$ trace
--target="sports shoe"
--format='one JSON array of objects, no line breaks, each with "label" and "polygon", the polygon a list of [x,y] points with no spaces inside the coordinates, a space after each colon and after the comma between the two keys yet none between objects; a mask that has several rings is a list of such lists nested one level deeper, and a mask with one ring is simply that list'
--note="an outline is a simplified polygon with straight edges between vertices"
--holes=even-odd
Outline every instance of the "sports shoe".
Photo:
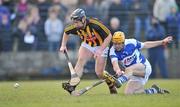
[{"label": "sports shoe", "polygon": [[111,83],[115,83],[116,79],[115,81],[115,77],[114,77],[106,71],[104,71],[103,74],[104,78],[108,81],[113,82]]},{"label": "sports shoe", "polygon": [[120,88],[122,84],[117,80],[119,79],[117,79],[113,76],[107,72],[105,71],[104,70],[104,74],[103,74],[105,79],[110,81],[118,88]]},{"label": "sports shoe", "polygon": [[152,87],[153,88],[157,90],[157,93],[161,94],[165,94],[165,93],[169,94],[170,92],[168,90],[164,89],[162,89],[155,84],[153,84]]},{"label": "sports shoe", "polygon": [[114,83],[109,80],[106,79],[105,81],[109,88],[110,94],[117,94],[118,93],[114,84]]},{"label": "sports shoe", "polygon": [[110,94],[118,94],[116,87],[115,86],[111,88],[109,86]]},{"label": "sports shoe", "polygon": [[123,85],[117,80],[119,79],[116,79],[115,84],[116,87],[119,88]]},{"label": "sports shoe", "polygon": [[67,91],[71,94],[73,90],[74,91],[76,87],[76,85],[74,86],[70,85],[70,83],[68,82],[64,82],[66,83],[62,83],[62,88]]}]

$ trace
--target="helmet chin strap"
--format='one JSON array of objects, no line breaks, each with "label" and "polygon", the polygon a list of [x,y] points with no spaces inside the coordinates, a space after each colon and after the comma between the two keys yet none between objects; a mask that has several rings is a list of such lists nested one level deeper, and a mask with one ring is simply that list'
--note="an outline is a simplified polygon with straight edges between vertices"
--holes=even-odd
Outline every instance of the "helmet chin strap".
[{"label": "helmet chin strap", "polygon": [[85,29],[86,23],[86,17],[83,18],[85,18],[84,22],[83,19],[81,21],[83,25],[83,27],[81,28]]},{"label": "helmet chin strap", "polygon": [[80,29],[85,29],[86,25],[86,20],[82,21],[84,20],[83,19],[79,20],[81,22],[83,26],[77,28]]},{"label": "helmet chin strap", "polygon": [[84,22],[82,20],[83,28],[84,29],[85,29],[86,23],[85,19]]}]

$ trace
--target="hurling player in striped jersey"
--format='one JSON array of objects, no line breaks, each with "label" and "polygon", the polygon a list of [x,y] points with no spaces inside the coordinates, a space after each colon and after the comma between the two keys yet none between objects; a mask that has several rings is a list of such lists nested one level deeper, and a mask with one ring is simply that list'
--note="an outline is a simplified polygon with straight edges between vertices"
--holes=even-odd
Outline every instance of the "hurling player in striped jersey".
[{"label": "hurling player in striped jersey", "polygon": [[[107,56],[109,48],[109,44],[111,40],[112,36],[110,31],[102,22],[95,18],[90,18],[86,17],[85,11],[82,9],[78,8],[72,12],[71,17],[72,23],[66,26],[64,30],[63,38],[61,43],[60,52],[68,51],[66,45],[71,34],[76,35],[76,36],[81,38],[82,42],[78,53],[78,59],[76,64],[74,68],[75,71],[78,75],[80,78],[83,74],[83,69],[87,61],[93,59],[94,57],[95,61],[95,71],[97,75],[100,79],[106,79],[106,82],[109,88],[110,94],[117,94],[116,88],[109,78],[104,78],[105,73],[104,72],[105,67],[106,63]],[[74,85],[72,85],[68,82],[69,83],[63,83],[63,88],[71,94],[75,89],[78,84]]]}]

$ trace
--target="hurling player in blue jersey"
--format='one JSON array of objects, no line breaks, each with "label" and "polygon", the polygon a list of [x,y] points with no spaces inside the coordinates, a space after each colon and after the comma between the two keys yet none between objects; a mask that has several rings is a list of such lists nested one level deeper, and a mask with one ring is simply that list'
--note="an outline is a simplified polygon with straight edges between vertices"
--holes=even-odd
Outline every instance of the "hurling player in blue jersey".
[{"label": "hurling player in blue jersey", "polygon": [[[152,85],[152,87],[148,89],[144,89],[144,86],[148,79],[151,73],[151,66],[148,60],[144,57],[140,51],[144,48],[146,49],[154,47],[161,45],[164,45],[171,42],[172,41],[172,37],[170,36],[165,38],[165,39],[157,41],[152,41],[140,42],[135,39],[125,39],[125,36],[123,32],[119,31],[118,31],[116,32],[115,32],[112,38],[113,45],[110,50],[110,56],[114,71],[116,72],[116,74],[120,76],[116,80],[114,77],[116,87],[119,88],[123,84],[126,82],[127,82],[124,93],[127,94],[134,94],[141,93],[152,94],[161,93],[161,94],[165,93],[169,93],[169,91],[159,88],[156,84]],[[123,67],[125,67],[125,70],[123,71],[119,64],[120,61]]]}]

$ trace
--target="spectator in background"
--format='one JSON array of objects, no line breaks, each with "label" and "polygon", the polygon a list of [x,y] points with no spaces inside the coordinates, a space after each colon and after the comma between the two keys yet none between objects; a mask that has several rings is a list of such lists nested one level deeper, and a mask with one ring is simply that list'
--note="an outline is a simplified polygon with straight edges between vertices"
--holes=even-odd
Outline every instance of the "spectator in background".
[{"label": "spectator in background", "polygon": [[110,30],[113,35],[114,33],[114,32],[119,31],[123,30],[119,28],[122,27],[120,25],[120,20],[116,17],[112,17],[110,20]]},{"label": "spectator in background", "polygon": [[15,35],[18,37],[19,41],[19,46],[20,50],[26,51],[27,50],[35,50],[36,48],[37,43],[36,42],[36,36],[37,38],[39,31],[38,33],[39,29],[38,31],[40,20],[39,11],[37,7],[35,6],[30,6],[28,10],[28,15],[27,15],[19,22],[17,32],[16,30]]},{"label": "spectator in background", "polygon": [[148,0],[133,0],[132,9],[133,10],[135,14],[135,18],[134,22],[135,26],[135,37],[137,40],[141,40],[140,34],[141,36],[142,34],[141,35],[142,31],[143,28],[146,34],[148,30],[150,25],[149,18],[149,4]]},{"label": "spectator in background", "polygon": [[20,22],[18,21],[22,19],[27,15],[28,9],[28,5],[29,5],[27,0],[19,0],[19,1],[16,6],[16,17],[18,22]]},{"label": "spectator in background", "polygon": [[[158,19],[160,23],[165,29],[165,31],[167,31],[167,26],[166,19],[167,17],[170,13],[172,7],[177,7],[177,5],[175,1],[176,0],[156,0],[154,4],[153,13],[154,16]],[[164,32],[166,33],[168,32]]]},{"label": "spectator in background", "polygon": [[46,36],[45,35],[44,26],[46,19],[47,21],[48,15],[48,9],[50,8],[51,4],[46,0],[37,0],[37,6],[39,10],[40,20],[41,18],[40,24],[39,31],[37,39],[38,44],[37,45],[37,49],[40,50],[47,50],[47,45],[48,45]]},{"label": "spectator in background", "polygon": [[133,0],[122,0],[123,4],[124,6],[125,4],[125,6],[129,11],[131,8],[131,6],[133,2]]},{"label": "spectator in background", "polygon": [[[179,42],[178,37],[179,39],[178,35],[179,31],[178,33],[179,29],[180,22],[179,24],[180,20],[180,14],[178,14],[178,11],[176,7],[171,7],[170,15],[169,13],[166,19],[167,27],[167,33],[168,35],[172,35],[173,37],[173,41],[174,39],[176,49],[180,48],[179,47],[179,45],[178,40]],[[171,45],[173,44],[170,44],[170,47],[173,47]]]},{"label": "spectator in background", "polygon": [[58,47],[59,49],[59,44],[63,31],[63,24],[61,20],[59,19],[58,18],[58,14],[59,12],[57,11],[55,6],[54,6],[50,8],[48,14],[49,12],[49,16],[45,23],[45,33],[47,37],[48,41],[48,46],[49,44],[48,48],[50,52],[55,51],[57,51]]},{"label": "spectator in background", "polygon": [[1,0],[0,1],[0,38],[1,44],[0,42],[1,46],[1,50],[4,51],[10,51],[12,47],[11,30],[10,14],[10,12],[7,6],[5,6],[3,1]]},{"label": "spectator in background", "polygon": [[28,18],[24,18],[21,20],[20,21],[18,24],[17,28],[14,28],[13,34],[14,36],[13,37],[14,41],[16,38],[18,41],[18,50],[20,51],[24,50],[25,45],[24,47],[25,43],[24,42],[24,36],[26,33],[28,28],[27,19]]},{"label": "spectator in background", "polygon": [[83,6],[82,4],[81,8],[86,11],[87,15],[86,13],[86,16],[89,17],[99,18],[98,14],[99,16],[98,10],[95,4],[94,0],[85,0]]},{"label": "spectator in background", "polygon": [[9,17],[6,15],[2,15],[2,23],[0,25],[0,40],[1,38],[0,42],[1,40],[2,51],[10,51],[12,48],[12,43],[11,39],[12,41],[11,34],[11,27]]},{"label": "spectator in background", "polygon": [[63,22],[65,18],[68,11],[68,9],[65,5],[61,3],[61,0],[53,0],[52,3],[52,5],[58,5],[61,11],[58,15],[58,18],[62,20]]},{"label": "spectator in background", "polygon": [[[156,47],[148,49],[148,53],[149,57],[148,58],[151,64],[152,68],[152,72],[150,76],[151,78],[155,78],[156,76],[156,64],[159,67],[160,71],[161,74],[163,78],[168,78],[168,73],[166,61],[165,56],[165,47],[163,46],[160,46]],[[165,35],[165,32],[164,27],[159,24],[158,19],[157,19],[154,17],[152,17],[151,22],[151,27],[148,32],[146,38],[147,36],[147,41],[154,41],[163,39]]]},{"label": "spectator in background", "polygon": [[176,3],[178,7],[179,10],[180,8],[180,0],[176,0]]},{"label": "spectator in background", "polygon": [[39,10],[40,17],[43,23],[44,22],[45,22],[48,16],[48,10],[50,6],[50,3],[47,2],[47,0],[37,0],[38,4],[37,2],[37,6]]},{"label": "spectator in background", "polygon": [[108,18],[109,16],[108,21],[109,22],[111,21],[109,20],[113,17],[116,17],[120,20],[121,24],[122,31],[126,33],[128,32],[128,14],[126,6],[124,5],[123,4],[122,0],[113,0],[109,8],[108,13]]},{"label": "spectator in background", "polygon": [[9,9],[5,6],[4,7],[3,2],[4,1],[0,0],[0,30],[4,29],[5,30],[11,29],[10,28],[10,13]]},{"label": "spectator in background", "polygon": [[98,7],[99,13],[100,20],[101,18],[104,24],[105,23],[107,26],[109,24],[108,19],[108,10],[112,2],[110,1],[112,0],[102,0]]},{"label": "spectator in background", "polygon": [[14,6],[15,8],[14,2],[16,1],[8,0],[4,0],[3,2],[4,6],[6,6],[10,11],[10,19],[12,23],[13,23],[13,22],[15,19],[15,13]]},{"label": "spectator in background", "polygon": [[11,27],[10,18],[9,20],[9,15],[5,14],[1,14],[0,28],[1,33],[2,31],[7,32],[5,31],[10,31]]},{"label": "spectator in background", "polygon": [[0,37],[0,55],[3,49],[2,50],[3,45],[2,47],[2,41]]}]

